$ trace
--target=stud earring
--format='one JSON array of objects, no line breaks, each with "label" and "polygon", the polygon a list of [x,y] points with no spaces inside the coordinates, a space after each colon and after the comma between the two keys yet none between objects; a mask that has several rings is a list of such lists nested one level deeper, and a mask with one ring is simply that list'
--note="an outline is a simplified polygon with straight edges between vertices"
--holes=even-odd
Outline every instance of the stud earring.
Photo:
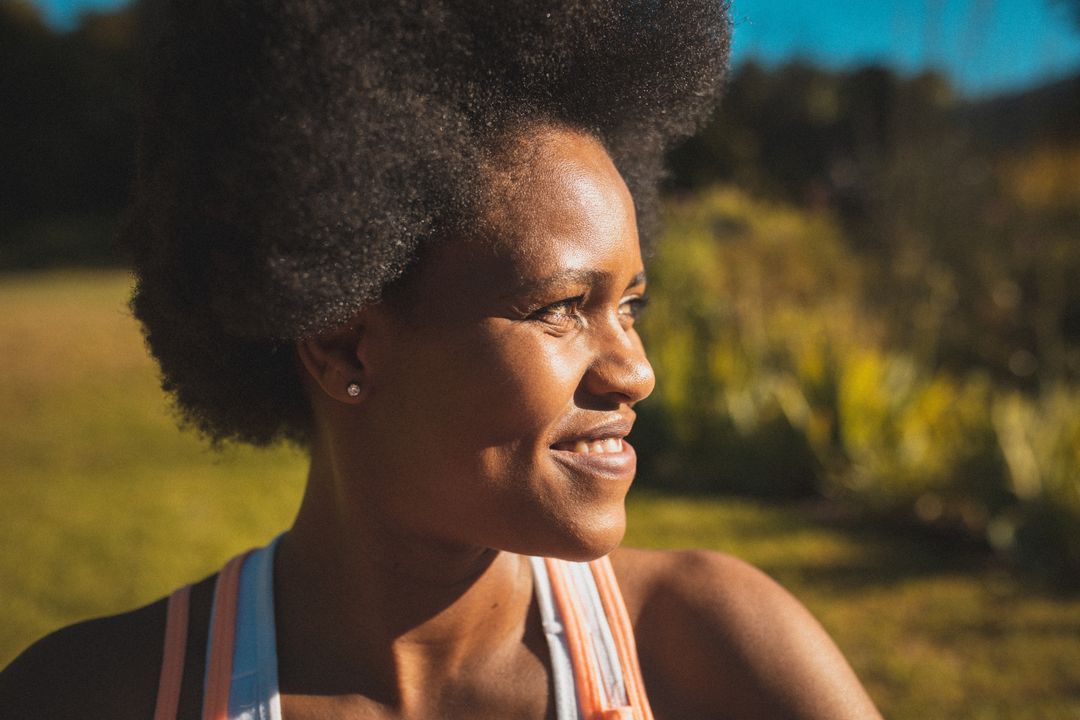
[{"label": "stud earring", "polygon": [[360,386],[358,382],[351,382],[346,386],[346,391],[347,395],[351,397],[355,397],[359,396],[361,390]]}]

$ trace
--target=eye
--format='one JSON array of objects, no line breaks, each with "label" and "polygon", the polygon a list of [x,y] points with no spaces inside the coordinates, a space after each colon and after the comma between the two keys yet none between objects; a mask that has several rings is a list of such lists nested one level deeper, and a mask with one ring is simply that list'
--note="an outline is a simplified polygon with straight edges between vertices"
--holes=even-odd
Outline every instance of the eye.
[{"label": "eye", "polygon": [[631,324],[637,319],[648,304],[649,298],[645,295],[627,298],[620,303],[618,312],[621,320],[625,323]]},{"label": "eye", "polygon": [[581,307],[584,301],[584,296],[577,296],[572,298],[567,298],[543,307],[530,313],[529,319],[543,322],[557,329],[568,329],[574,324],[580,324],[583,320],[581,312]]}]

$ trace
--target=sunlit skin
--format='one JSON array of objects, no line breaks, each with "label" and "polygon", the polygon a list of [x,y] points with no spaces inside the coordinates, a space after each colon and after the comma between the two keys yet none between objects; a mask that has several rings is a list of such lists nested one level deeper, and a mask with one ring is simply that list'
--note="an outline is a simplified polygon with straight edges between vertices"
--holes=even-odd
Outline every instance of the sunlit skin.
[{"label": "sunlit skin", "polygon": [[[296,354],[316,420],[309,483],[295,524],[282,541],[274,563],[279,676],[285,718],[553,718],[548,651],[541,631],[526,554],[582,560],[610,554],[632,618],[648,692],[658,720],[705,718],[879,718],[839,651],[801,605],[759,572],[732,558],[710,553],[666,553],[617,549],[625,528],[624,499],[633,479],[636,458],[628,440],[636,405],[651,393],[655,380],[633,325],[647,291],[631,196],[602,145],[578,131],[541,127],[521,130],[491,162],[487,200],[473,232],[429,248],[404,284],[342,326],[297,344]],[[164,605],[159,604],[47,638],[0,682],[0,697],[30,683],[37,717],[148,717],[156,688]],[[77,673],[70,660],[122,638],[130,652]],[[193,597],[193,638],[205,630],[211,582],[198,584]],[[198,718],[199,682],[185,682],[180,717]],[[186,677],[202,677],[201,640],[189,649]],[[102,710],[87,712],[86,695]],[[116,677],[131,678],[121,693]]]}]

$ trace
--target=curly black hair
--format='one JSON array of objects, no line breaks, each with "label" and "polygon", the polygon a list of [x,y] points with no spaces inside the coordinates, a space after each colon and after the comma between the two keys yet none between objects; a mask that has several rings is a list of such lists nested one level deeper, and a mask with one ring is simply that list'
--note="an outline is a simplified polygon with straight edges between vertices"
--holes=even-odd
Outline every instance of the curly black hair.
[{"label": "curly black hair", "polygon": [[138,277],[131,304],[182,417],[214,441],[235,440],[263,445],[285,438],[304,445],[310,439],[310,409],[296,371],[294,341],[343,323],[402,276],[425,244],[467,229],[484,195],[483,160],[508,129],[534,125],[572,126],[602,142],[632,191],[643,232],[652,228],[665,147],[696,129],[719,93],[726,66],[730,33],[726,0],[275,0],[151,0],[140,10],[145,56],[136,190],[121,235]]}]

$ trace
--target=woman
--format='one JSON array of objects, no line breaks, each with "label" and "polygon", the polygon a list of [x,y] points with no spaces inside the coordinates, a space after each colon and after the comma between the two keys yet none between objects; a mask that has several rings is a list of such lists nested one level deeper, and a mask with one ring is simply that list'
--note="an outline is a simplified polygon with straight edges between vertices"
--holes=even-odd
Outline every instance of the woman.
[{"label": "woman", "polygon": [[190,588],[142,609],[61,630],[31,647],[3,673],[0,689],[4,717],[513,718],[866,718],[878,715],[834,645],[798,602],[761,574],[729,556],[620,550],[625,521],[623,501],[634,474],[633,407],[651,392],[655,380],[633,325],[647,288],[637,229],[650,218],[663,148],[692,129],[715,98],[727,53],[726,9],[707,0],[537,3],[170,2],[146,9],[148,65],[138,187],[125,234],[139,280],[132,304],[185,418],[215,441],[297,442],[311,451],[309,482],[295,524],[275,542]]}]

